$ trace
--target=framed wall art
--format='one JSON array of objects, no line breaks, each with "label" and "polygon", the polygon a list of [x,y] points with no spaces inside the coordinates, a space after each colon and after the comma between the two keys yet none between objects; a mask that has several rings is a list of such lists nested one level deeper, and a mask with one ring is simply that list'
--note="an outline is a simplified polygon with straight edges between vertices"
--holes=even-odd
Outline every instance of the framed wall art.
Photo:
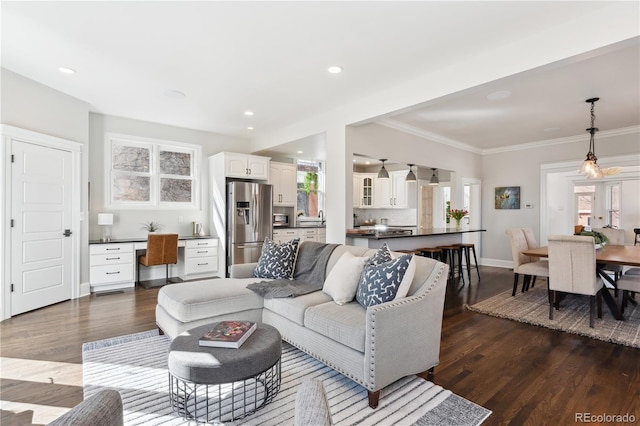
[{"label": "framed wall art", "polygon": [[508,187],[495,187],[495,209],[520,209],[520,186],[510,186]]}]

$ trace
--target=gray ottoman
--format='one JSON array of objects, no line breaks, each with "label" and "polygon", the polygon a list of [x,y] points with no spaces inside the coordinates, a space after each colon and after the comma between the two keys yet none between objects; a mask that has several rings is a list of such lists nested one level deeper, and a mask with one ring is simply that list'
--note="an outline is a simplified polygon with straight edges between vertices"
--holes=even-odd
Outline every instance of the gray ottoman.
[{"label": "gray ottoman", "polygon": [[235,420],[253,413],[272,401],[279,390],[281,377],[281,336],[277,329],[269,325],[259,323],[256,330],[239,349],[204,347],[199,346],[198,340],[216,324],[212,323],[192,329],[176,337],[171,343],[168,359],[170,398],[172,408],[186,419],[208,422],[217,421],[221,422]]}]

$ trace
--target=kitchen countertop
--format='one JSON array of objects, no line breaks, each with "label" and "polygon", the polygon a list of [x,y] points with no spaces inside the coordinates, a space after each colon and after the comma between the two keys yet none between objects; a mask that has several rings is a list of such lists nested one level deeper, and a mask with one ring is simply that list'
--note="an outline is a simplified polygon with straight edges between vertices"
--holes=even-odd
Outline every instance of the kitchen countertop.
[{"label": "kitchen countertop", "polygon": [[326,224],[324,225],[305,225],[299,226],[301,225],[295,226],[274,226],[273,228],[274,232],[275,230],[286,229],[324,229],[326,228]]},{"label": "kitchen countertop", "polygon": [[425,229],[411,235],[399,234],[401,235],[384,235],[380,236],[374,233],[372,234],[364,234],[356,232],[350,232],[347,230],[346,236],[350,238],[381,239],[403,238],[422,237],[459,234],[474,232],[485,232],[485,229],[477,229],[471,228],[467,229],[463,228],[462,229],[448,228],[435,228],[431,229]]}]

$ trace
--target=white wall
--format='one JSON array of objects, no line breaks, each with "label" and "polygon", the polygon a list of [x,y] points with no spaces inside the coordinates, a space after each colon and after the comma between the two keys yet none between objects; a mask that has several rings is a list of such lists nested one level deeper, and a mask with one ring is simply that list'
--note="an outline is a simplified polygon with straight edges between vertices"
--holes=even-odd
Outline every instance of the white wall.
[{"label": "white wall", "polygon": [[[506,229],[514,227],[531,227],[540,238],[541,206],[541,165],[566,161],[582,161],[588,148],[588,133],[584,139],[550,146],[546,145],[523,150],[517,150],[484,155],[482,159],[483,171],[482,205],[483,227],[487,229],[486,236],[483,240],[483,263],[504,267],[512,261],[508,239],[505,233]],[[631,154],[637,155],[640,151],[640,134],[636,129],[633,133],[613,135],[608,137],[602,132],[596,139],[598,156],[603,160],[598,162],[604,167],[611,167],[617,164],[606,164],[606,157],[621,156]],[[567,222],[563,212],[572,209],[573,198],[566,197],[566,185],[556,176],[546,183],[552,197],[548,221],[553,221],[553,226],[571,233],[573,224]],[[495,210],[494,205],[495,186],[521,186],[521,210]],[[533,203],[533,209],[524,209],[525,203]]]},{"label": "white wall", "polygon": [[[202,222],[205,230],[209,235],[216,235],[214,228],[210,225],[209,174],[208,157],[222,151],[248,153],[249,144],[247,140],[206,132],[99,114],[90,113],[90,141],[91,145],[89,181],[91,182],[91,201],[89,218],[91,239],[99,239],[103,232],[97,224],[97,213],[110,212],[114,214],[114,224],[112,228],[112,238],[146,237],[147,232],[141,229],[142,223],[149,221],[157,222],[163,225],[162,232],[176,232],[182,235],[191,235],[191,221]],[[198,145],[202,146],[202,154],[200,168],[200,208],[196,209],[166,210],[152,209],[105,209],[104,186],[107,175],[104,162],[104,153],[105,133],[114,133]],[[182,216],[182,222],[178,221]]]}]

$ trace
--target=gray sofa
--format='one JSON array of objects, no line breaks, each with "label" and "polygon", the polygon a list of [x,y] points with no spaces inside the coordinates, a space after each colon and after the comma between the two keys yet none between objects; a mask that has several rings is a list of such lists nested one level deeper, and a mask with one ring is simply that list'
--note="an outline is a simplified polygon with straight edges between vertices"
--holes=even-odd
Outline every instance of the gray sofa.
[{"label": "gray sofa", "polygon": [[[251,277],[256,264],[233,265],[230,278],[206,280],[165,286],[159,291],[156,309],[156,321],[160,330],[172,338],[189,329],[212,322],[235,319],[268,323],[277,328],[286,341],[365,387],[369,394],[369,404],[373,409],[378,405],[379,393],[382,388],[405,376],[416,374],[428,379],[439,362],[440,339],[448,265],[428,258],[416,256],[416,271],[407,296],[365,309],[356,301],[341,306],[335,303],[330,296],[320,291],[293,298],[264,299],[245,287],[249,284],[261,280]],[[376,250],[340,244],[332,253],[327,264],[326,275],[347,250],[356,256],[372,256]]]}]

